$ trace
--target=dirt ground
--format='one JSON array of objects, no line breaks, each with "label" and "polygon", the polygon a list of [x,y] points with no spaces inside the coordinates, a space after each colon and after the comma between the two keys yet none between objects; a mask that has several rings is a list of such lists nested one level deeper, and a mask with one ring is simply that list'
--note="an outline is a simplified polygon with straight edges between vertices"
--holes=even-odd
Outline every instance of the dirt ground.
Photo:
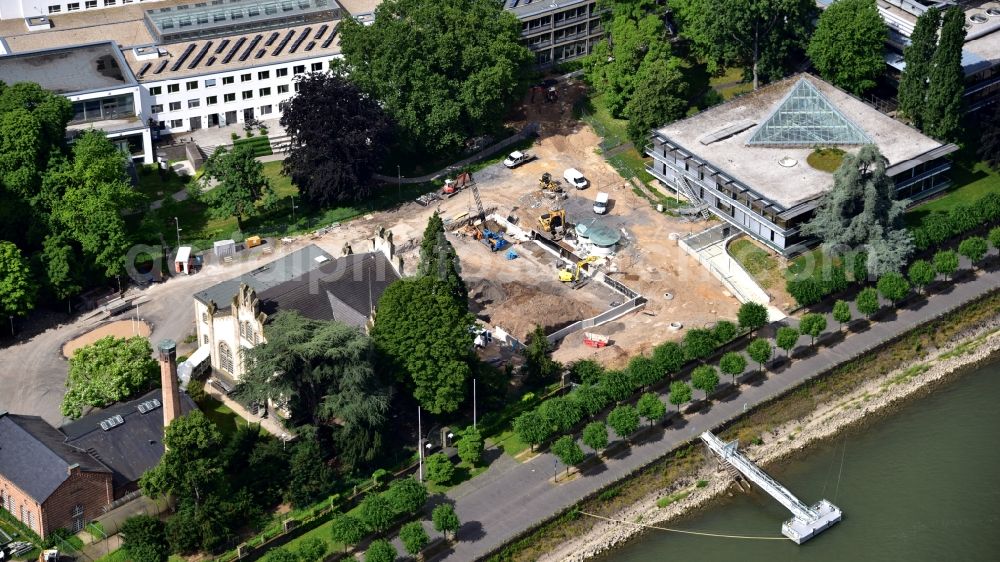
[{"label": "dirt ground", "polygon": [[[686,328],[710,325],[721,318],[733,319],[739,304],[707,271],[681,249],[670,235],[702,230],[710,225],[704,221],[695,223],[658,213],[646,200],[636,195],[596,150],[601,140],[591,128],[571,118],[573,102],[583,92],[581,84],[561,84],[558,104],[526,103],[518,117],[540,122],[540,137],[530,150],[537,158],[511,171],[496,163],[474,174],[485,207],[496,207],[499,214],[517,216],[520,226],[530,228],[552,204],[538,193],[538,180],[544,171],[559,179],[567,167],[577,167],[592,183],[586,190],[568,190],[569,198],[561,203],[571,224],[599,220],[624,232],[623,245],[605,268],[616,279],[650,299],[644,311],[633,313],[591,331],[611,337],[612,346],[599,350],[584,346],[582,331],[570,336],[559,345],[553,356],[564,363],[590,357],[610,366],[619,366],[636,353],[647,352],[658,343],[682,337],[685,330],[673,331],[668,326],[677,321]],[[449,234],[462,263],[463,274],[474,301],[474,310],[490,327],[499,326],[520,338],[538,323],[549,331],[606,310],[612,301],[621,301],[625,298],[594,282],[576,291],[557,281],[555,258],[530,244],[513,245],[520,258],[507,261],[503,252],[490,253],[482,243]],[[371,236],[380,224],[391,230],[404,258],[404,267],[409,274],[418,258],[417,247],[425,225],[434,208],[410,203],[390,212],[379,213],[344,225],[315,242],[337,256],[345,242],[355,243]],[[446,220],[476,212],[469,189],[436,206]],[[599,219],[590,209],[598,191],[610,193],[610,213]]]},{"label": "dirt ground", "polygon": [[118,320],[101,326],[78,337],[71,340],[64,345],[62,351],[64,357],[69,358],[81,347],[91,344],[100,339],[108,336],[112,336],[122,338],[127,338],[137,335],[148,338],[151,333],[151,328],[146,322],[131,320]]}]

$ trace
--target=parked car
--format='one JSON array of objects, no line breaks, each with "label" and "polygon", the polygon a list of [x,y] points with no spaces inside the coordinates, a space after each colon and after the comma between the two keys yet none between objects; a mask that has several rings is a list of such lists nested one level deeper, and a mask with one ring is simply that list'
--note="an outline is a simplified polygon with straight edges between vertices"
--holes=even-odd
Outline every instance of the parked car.
[{"label": "parked car", "polygon": [[580,171],[574,168],[570,168],[565,170],[563,177],[568,183],[577,189],[585,189],[589,184],[588,180],[585,177]]},{"label": "parked car", "polygon": [[608,209],[609,198],[609,194],[605,192],[599,192],[596,197],[595,202],[593,206],[593,211],[597,214],[602,215],[606,213]]},{"label": "parked car", "polygon": [[529,153],[520,151],[515,151],[510,153],[503,163],[507,168],[514,168],[533,159],[535,157]]}]

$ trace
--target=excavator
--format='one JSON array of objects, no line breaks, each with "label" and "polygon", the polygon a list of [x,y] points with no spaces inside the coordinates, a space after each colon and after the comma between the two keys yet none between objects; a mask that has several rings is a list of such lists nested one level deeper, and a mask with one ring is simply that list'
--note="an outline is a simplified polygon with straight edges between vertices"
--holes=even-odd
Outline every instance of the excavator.
[{"label": "excavator", "polygon": [[545,172],[541,177],[539,183],[539,187],[543,192],[554,193],[561,193],[562,189],[561,185],[558,181],[553,179],[551,173]]},{"label": "excavator", "polygon": [[554,240],[561,239],[566,227],[566,211],[563,209],[551,209],[549,212],[541,214],[538,219],[539,225],[543,231],[551,235]]},{"label": "excavator", "polygon": [[577,282],[580,278],[580,271],[583,266],[594,262],[600,259],[596,256],[589,256],[576,263],[575,268],[566,267],[565,269],[560,269],[558,274],[560,282]]}]

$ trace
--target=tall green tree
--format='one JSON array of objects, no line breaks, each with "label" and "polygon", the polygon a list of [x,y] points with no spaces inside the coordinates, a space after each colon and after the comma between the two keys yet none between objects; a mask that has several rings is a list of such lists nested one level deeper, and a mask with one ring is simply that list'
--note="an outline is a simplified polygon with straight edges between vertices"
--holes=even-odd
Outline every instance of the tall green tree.
[{"label": "tall green tree", "polygon": [[521,44],[521,22],[494,0],[445,0],[434,2],[419,0],[387,0],[379,4],[373,25],[364,25],[349,17],[341,22],[340,43],[344,56],[343,63],[354,83],[375,99],[398,124],[404,139],[429,151],[451,151],[461,147],[466,138],[491,131],[499,125],[508,108],[523,92],[533,61],[532,53]]},{"label": "tall green tree", "polygon": [[607,423],[616,433],[620,437],[625,440],[638,429],[640,421],[640,415],[635,407],[628,405],[620,405],[610,412],[607,419]]},{"label": "tall green tree", "polygon": [[607,427],[604,422],[594,421],[585,426],[582,435],[582,442],[595,451],[599,452],[608,446],[608,440]]},{"label": "tall green tree", "polygon": [[683,365],[686,360],[684,350],[677,342],[665,342],[655,347],[653,351],[652,359],[661,375],[677,372]]},{"label": "tall green tree", "polygon": [[382,446],[382,427],[386,419],[389,403],[389,389],[373,368],[373,341],[358,329],[336,321],[328,322],[308,319],[294,311],[280,311],[265,326],[266,341],[245,352],[246,370],[235,391],[247,400],[262,403],[271,400],[288,403],[294,423],[300,425],[327,426],[332,429],[339,453],[338,459],[350,468],[373,459]]},{"label": "tall green tree", "polygon": [[364,558],[365,562],[395,562],[397,556],[397,552],[394,546],[385,539],[377,539],[370,544],[365,552]]},{"label": "tall green tree", "polygon": [[823,10],[808,47],[808,55],[823,78],[855,94],[859,95],[875,86],[877,78],[884,74],[886,64],[883,55],[887,33],[887,28],[880,15],[875,0],[839,0]]},{"label": "tall green tree", "polygon": [[10,242],[0,240],[0,314],[10,317],[19,317],[24,316],[33,308],[37,289],[32,279],[31,273],[27,263],[17,246]]},{"label": "tall green tree", "polygon": [[961,241],[958,248],[958,253],[970,260],[973,268],[984,258],[988,251],[989,247],[986,239],[979,236],[971,236]]},{"label": "tall green tree", "polygon": [[944,275],[946,279],[950,279],[953,274],[957,271],[959,264],[958,254],[952,250],[942,250],[935,253],[933,257],[933,262],[935,269],[938,274]]},{"label": "tall green tree", "polygon": [[878,298],[878,293],[876,289],[872,287],[867,287],[858,293],[855,303],[859,311],[868,318],[879,310],[880,304]]},{"label": "tall green tree", "polygon": [[752,333],[767,324],[768,316],[768,312],[766,306],[755,302],[749,301],[741,304],[737,316],[740,327],[744,329],[748,330]]},{"label": "tall green tree", "polygon": [[896,273],[891,273],[885,275],[878,280],[877,287],[879,293],[895,305],[899,301],[905,297],[910,292],[910,284],[903,275]]},{"label": "tall green tree", "polygon": [[903,215],[907,202],[896,200],[894,183],[886,172],[886,160],[873,144],[861,148],[857,155],[848,154],[834,175],[833,189],[823,196],[813,218],[801,228],[804,234],[818,237],[827,251],[865,246],[868,270],[877,276],[898,271],[904,266],[913,249],[912,237],[903,224]]},{"label": "tall green tree", "polygon": [[376,99],[361,92],[357,86],[339,73],[325,73],[315,72],[299,77],[296,82],[297,94],[287,101],[279,122],[290,137],[288,153],[282,165],[284,174],[292,179],[304,201],[317,206],[330,206],[349,201],[366,201],[374,195],[376,183],[371,179],[389,152],[393,129],[391,121]]},{"label": "tall green tree", "polygon": [[442,452],[438,452],[427,457],[424,462],[426,467],[427,477],[429,481],[439,484],[444,484],[450,482],[454,476],[455,470],[454,465],[446,454]]},{"label": "tall green tree", "polygon": [[713,66],[735,65],[743,68],[745,76],[752,81],[755,90],[762,81],[769,81],[782,77],[792,68],[795,58],[805,50],[817,11],[816,4],[809,0],[682,0],[673,4],[681,25],[681,33],[692,40],[698,53],[713,62]]},{"label": "tall green tree", "polygon": [[928,87],[934,54],[937,48],[938,31],[941,23],[941,11],[936,8],[930,8],[918,17],[914,30],[910,37],[910,44],[903,49],[905,67],[902,73],[898,90],[899,110],[910,119],[917,128],[924,129]]},{"label": "tall green tree", "polygon": [[760,370],[763,371],[765,363],[770,360],[773,352],[773,348],[771,344],[767,339],[761,338],[757,338],[750,342],[747,348],[748,355],[755,361],[758,362]]},{"label": "tall green tree", "polygon": [[483,438],[478,429],[474,427],[468,427],[462,433],[457,443],[458,454],[462,461],[472,466],[476,466],[481,462],[484,448]]},{"label": "tall green tree", "polygon": [[965,76],[962,66],[962,50],[965,38],[965,15],[962,8],[955,6],[945,11],[942,20],[938,44],[931,61],[924,118],[924,131],[935,138],[951,141],[957,140],[960,131],[962,112],[962,98],[965,87]]},{"label": "tall green tree", "polygon": [[670,403],[678,407],[683,404],[691,400],[692,392],[690,385],[683,381],[673,381],[670,386],[669,399]]},{"label": "tall green tree", "polygon": [[656,422],[663,418],[666,413],[666,406],[655,393],[644,393],[639,399],[636,404],[637,410],[641,417],[647,420],[651,426]]},{"label": "tall green tree", "polygon": [[747,364],[745,357],[740,352],[731,351],[723,355],[720,360],[719,367],[723,373],[731,375],[734,383],[735,381],[735,377],[743,373],[746,368]]},{"label": "tall green tree", "polygon": [[413,521],[406,524],[400,529],[399,536],[407,553],[416,556],[426,547],[430,540],[428,535],[420,521]]},{"label": "tall green tree", "polygon": [[469,329],[475,322],[465,306],[454,297],[447,285],[434,277],[417,277],[398,280],[386,289],[379,301],[372,336],[379,354],[389,368],[413,395],[421,407],[433,413],[446,413],[455,411],[464,399],[466,383],[470,376],[475,359],[472,353],[472,336]]},{"label": "tall green tree", "polygon": [[191,195],[207,205],[211,216],[218,218],[236,217],[238,229],[243,230],[243,218],[258,215],[261,208],[270,208],[276,201],[270,181],[264,173],[262,163],[256,160],[253,148],[245,144],[232,148],[218,147],[205,162],[201,180],[190,188]]},{"label": "tall green tree", "polygon": [[551,426],[547,425],[540,415],[534,410],[530,410],[515,418],[513,425],[514,432],[522,442],[527,443],[533,452],[535,446],[545,441],[551,434]]},{"label": "tall green tree", "polygon": [[140,484],[144,494],[155,498],[169,494],[176,498],[182,498],[197,508],[219,484],[219,480],[223,474],[222,460],[218,453],[223,443],[222,437],[215,425],[199,411],[195,411],[174,420],[166,427],[163,441],[166,451],[158,464],[143,475]]},{"label": "tall green tree", "polygon": [[626,103],[622,115],[628,119],[627,134],[634,146],[641,147],[647,143],[652,130],[685,116],[689,105],[686,98],[689,87],[681,71],[681,60],[675,57],[654,59],[640,66],[638,74],[633,78],[636,82],[632,96]]},{"label": "tall green tree", "polygon": [[332,520],[330,528],[330,537],[334,542],[342,544],[348,547],[358,544],[364,537],[366,531],[364,523],[355,517],[348,515],[338,515]]},{"label": "tall green tree", "polygon": [[662,377],[662,373],[656,368],[656,364],[652,359],[639,355],[632,358],[629,362],[627,371],[632,382],[633,386],[642,388],[657,383]]},{"label": "tall green tree", "polygon": [[561,370],[561,365],[551,358],[552,345],[548,340],[541,326],[536,326],[529,337],[524,352],[525,362],[524,366],[526,380],[533,385],[541,385],[552,381]]},{"label": "tall green tree", "polygon": [[585,459],[585,455],[574,438],[570,435],[564,435],[558,439],[552,444],[551,449],[552,453],[563,463],[566,468],[567,474],[571,467],[580,463]]},{"label": "tall green tree", "polygon": [[815,345],[816,338],[820,336],[827,326],[826,318],[823,314],[815,313],[808,313],[801,318],[799,328],[802,333],[811,336],[811,345]]},{"label": "tall green tree", "polygon": [[157,518],[146,515],[136,515],[125,520],[120,529],[122,541],[121,547],[131,561],[138,562],[166,562],[170,553],[169,546],[167,540],[164,523]]},{"label": "tall green tree", "polygon": [[446,538],[450,535],[453,536],[459,529],[461,525],[452,505],[447,503],[443,503],[435,507],[432,512],[432,520],[435,530],[444,534]]},{"label": "tall green tree", "polygon": [[301,440],[296,444],[291,459],[289,471],[290,479],[285,494],[288,501],[295,507],[307,506],[328,496],[331,492],[335,484],[334,474],[313,432],[306,432]]},{"label": "tall green tree", "polygon": [[461,268],[457,254],[452,245],[446,238],[443,221],[436,210],[429,219],[422,238],[420,250],[420,260],[417,271],[417,275],[434,277],[444,283],[452,294],[461,302],[467,303],[468,295],[468,290],[460,274]]},{"label": "tall green tree", "polygon": [[151,358],[152,350],[146,337],[119,338],[107,336],[91,344],[77,349],[69,361],[69,372],[67,380],[67,390],[60,408],[63,415],[72,418],[81,417],[84,407],[103,407],[129,398],[147,390],[153,385],[157,375],[157,363]]},{"label": "tall green tree", "polygon": [[718,387],[719,379],[718,373],[715,367],[707,365],[702,365],[693,370],[691,376],[691,385],[695,388],[701,390],[705,393],[705,398]]},{"label": "tall green tree", "polygon": [[689,330],[684,336],[684,346],[685,352],[688,358],[694,360],[703,360],[714,352],[716,347],[716,342],[710,330],[699,328],[694,328]]},{"label": "tall green tree", "polygon": [[790,352],[796,347],[800,334],[796,328],[787,326],[781,326],[776,333],[776,346],[786,351],[786,356],[790,355]]},{"label": "tall green tree", "polygon": [[842,326],[852,320],[852,313],[848,302],[841,300],[837,300],[834,304],[832,311],[833,318]]}]

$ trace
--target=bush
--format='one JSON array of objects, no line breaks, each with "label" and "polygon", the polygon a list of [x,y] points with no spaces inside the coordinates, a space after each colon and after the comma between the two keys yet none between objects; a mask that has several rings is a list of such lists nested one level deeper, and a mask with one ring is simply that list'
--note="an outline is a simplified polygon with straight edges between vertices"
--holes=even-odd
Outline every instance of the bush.
[{"label": "bush", "polygon": [[122,536],[122,548],[132,562],[162,562],[168,559],[170,549],[167,541],[165,524],[157,518],[144,515],[139,515],[127,519],[123,524],[120,531]]},{"label": "bush", "polygon": [[354,517],[347,515],[339,515],[332,520],[330,529],[331,535],[331,539],[335,542],[349,546],[353,546],[359,543],[364,538],[366,531],[364,523],[360,520]]},{"label": "bush", "polygon": [[200,403],[205,400],[208,396],[204,389],[204,382],[197,380],[191,380],[188,384],[186,391],[187,395],[196,403]]},{"label": "bush", "polygon": [[585,384],[597,384],[601,379],[604,373],[604,369],[598,362],[591,360],[580,360],[570,366],[571,375],[578,381]]},{"label": "bush", "polygon": [[732,340],[737,335],[737,326],[732,322],[725,320],[719,320],[713,328],[713,336],[718,345],[724,344]]},{"label": "bush", "polygon": [[364,558],[365,562],[395,562],[397,555],[396,549],[387,541],[383,539],[379,539],[372,542],[366,551]]},{"label": "bush", "polygon": [[427,478],[432,482],[440,484],[444,484],[450,482],[454,475],[454,465],[445,453],[441,452],[429,456],[425,459],[425,463],[427,472]]},{"label": "bush", "polygon": [[323,540],[317,537],[304,539],[299,545],[296,553],[301,562],[318,562],[322,561],[326,554],[328,549],[327,543]]},{"label": "bush", "polygon": [[417,512],[423,507],[427,500],[427,491],[425,485],[413,478],[402,478],[393,482],[386,491],[381,494],[390,504],[395,515],[409,515]]},{"label": "bush", "polygon": [[716,342],[711,331],[704,329],[695,328],[689,330],[684,337],[684,346],[687,357],[692,360],[701,360],[712,354],[715,350],[716,346]]}]

